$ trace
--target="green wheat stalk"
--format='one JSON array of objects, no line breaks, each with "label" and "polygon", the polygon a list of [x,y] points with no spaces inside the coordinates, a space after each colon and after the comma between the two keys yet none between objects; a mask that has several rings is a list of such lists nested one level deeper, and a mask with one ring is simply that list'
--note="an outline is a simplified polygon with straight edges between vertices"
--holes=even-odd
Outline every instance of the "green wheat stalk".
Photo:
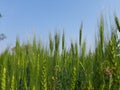
[{"label": "green wheat stalk", "polygon": [[6,90],[6,71],[7,71],[5,67],[4,66],[2,75],[1,88],[2,90]]},{"label": "green wheat stalk", "polygon": [[15,90],[15,78],[13,74],[11,82],[11,86],[10,90]]},{"label": "green wheat stalk", "polygon": [[42,74],[41,87],[42,87],[41,90],[47,90],[47,82],[46,69],[46,61],[44,61],[42,69]]},{"label": "green wheat stalk", "polygon": [[71,83],[71,85],[70,88],[71,86],[70,90],[75,90],[76,78],[76,67],[73,68]]}]

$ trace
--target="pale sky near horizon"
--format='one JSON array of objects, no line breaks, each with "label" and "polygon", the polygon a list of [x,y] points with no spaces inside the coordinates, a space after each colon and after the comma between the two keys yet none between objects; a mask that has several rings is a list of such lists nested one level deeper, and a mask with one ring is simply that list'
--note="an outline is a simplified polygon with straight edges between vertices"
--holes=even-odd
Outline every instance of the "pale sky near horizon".
[{"label": "pale sky near horizon", "polygon": [[4,33],[7,37],[4,41],[0,41],[0,52],[2,51],[8,46],[12,47],[15,44],[16,36],[19,36],[21,42],[26,42],[28,37],[30,41],[34,34],[35,34],[37,39],[41,38],[41,41],[46,44],[48,44],[49,36],[50,32],[53,36],[56,31],[60,33],[61,36],[62,34],[63,29],[64,30],[66,38],[66,44],[67,48],[70,45],[71,39],[73,42],[78,41],[79,37],[79,31],[81,23],[82,21],[83,23],[83,38],[86,39],[87,45],[87,47],[92,47],[93,49],[94,43],[95,33],[98,27],[98,22],[101,14],[102,12],[106,20],[110,19],[108,18],[112,18],[113,14],[116,13],[120,20],[120,0],[0,0],[0,12],[3,16],[4,17],[0,18],[0,33]]}]

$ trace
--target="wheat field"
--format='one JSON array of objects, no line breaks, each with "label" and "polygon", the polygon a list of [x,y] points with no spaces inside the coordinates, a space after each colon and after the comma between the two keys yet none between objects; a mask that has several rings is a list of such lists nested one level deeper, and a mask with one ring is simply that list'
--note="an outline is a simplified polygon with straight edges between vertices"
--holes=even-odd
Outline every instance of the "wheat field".
[{"label": "wheat field", "polygon": [[[111,28],[111,33],[110,38],[106,38],[104,31],[105,30],[104,25],[104,21],[101,17],[99,25],[98,34],[95,40],[96,44],[95,43],[94,51],[89,51],[86,55],[86,41],[82,41],[82,26],[80,29],[79,38],[79,42],[73,43],[72,42],[70,47],[67,51],[66,49],[65,40],[65,33],[63,32],[62,36],[62,40],[60,41],[59,33],[58,35],[56,32],[53,38],[50,34],[49,39],[49,48],[45,48],[42,44],[41,42],[37,42],[35,36],[32,43],[27,42],[29,43],[26,44],[20,43],[19,38],[16,39],[16,43],[15,47],[14,47],[11,52],[8,48],[2,53],[0,55],[0,90],[120,90],[120,38],[119,40],[118,36],[120,33],[120,26],[118,18],[115,16],[115,23],[114,27]],[[63,43],[62,44],[61,53],[59,47],[60,43],[61,42]]]}]

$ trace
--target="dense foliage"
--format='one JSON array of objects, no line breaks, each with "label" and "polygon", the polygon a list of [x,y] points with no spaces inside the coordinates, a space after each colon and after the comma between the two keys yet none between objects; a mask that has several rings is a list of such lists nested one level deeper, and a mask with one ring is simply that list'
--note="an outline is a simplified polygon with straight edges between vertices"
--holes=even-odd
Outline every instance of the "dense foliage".
[{"label": "dense foliage", "polygon": [[95,41],[95,46],[94,51],[89,51],[88,55],[87,53],[86,55],[86,42],[82,40],[82,26],[81,24],[80,32],[79,45],[76,41],[76,43],[71,43],[71,46],[69,50],[66,50],[65,45],[65,35],[63,32],[62,39],[62,48],[63,49],[59,50],[60,38],[58,34],[55,34],[54,39],[50,34],[49,41],[49,49],[42,46],[41,42],[36,42],[36,38],[33,39],[33,43],[32,44],[28,42],[27,44],[20,44],[19,39],[16,40],[16,45],[11,52],[8,48],[2,53],[0,55],[0,89],[3,90],[120,90],[120,41],[118,37],[119,31],[119,24],[118,19],[119,18],[115,17],[115,26],[111,28],[111,34],[109,39],[106,38],[104,32],[104,20],[102,19],[100,20],[99,27],[99,34]]}]

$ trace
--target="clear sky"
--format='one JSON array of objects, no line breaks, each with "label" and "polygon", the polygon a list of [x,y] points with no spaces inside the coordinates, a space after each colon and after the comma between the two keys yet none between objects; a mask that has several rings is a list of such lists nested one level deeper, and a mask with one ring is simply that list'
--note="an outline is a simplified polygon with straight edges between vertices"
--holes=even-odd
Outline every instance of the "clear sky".
[{"label": "clear sky", "polygon": [[5,40],[0,42],[0,51],[4,50],[5,47],[10,46],[10,47],[14,45],[15,44],[16,36],[19,36],[21,42],[23,42],[27,41],[27,38],[31,40],[32,36],[35,34],[37,38],[41,38],[42,42],[48,44],[49,37],[48,36],[50,32],[53,36],[55,31],[59,32],[61,36],[62,34],[63,29],[64,30],[66,37],[66,44],[68,47],[71,41],[71,40],[76,41],[78,40],[79,36],[79,32],[81,21],[83,21],[83,38],[86,39],[88,47],[93,47],[94,41],[95,36],[94,35],[96,29],[97,29],[99,17],[100,17],[101,13],[104,13],[105,17],[107,18],[116,12],[119,18],[120,16],[120,0],[0,0],[0,12],[3,16],[4,17],[0,18],[0,33],[4,33],[7,37]]}]

